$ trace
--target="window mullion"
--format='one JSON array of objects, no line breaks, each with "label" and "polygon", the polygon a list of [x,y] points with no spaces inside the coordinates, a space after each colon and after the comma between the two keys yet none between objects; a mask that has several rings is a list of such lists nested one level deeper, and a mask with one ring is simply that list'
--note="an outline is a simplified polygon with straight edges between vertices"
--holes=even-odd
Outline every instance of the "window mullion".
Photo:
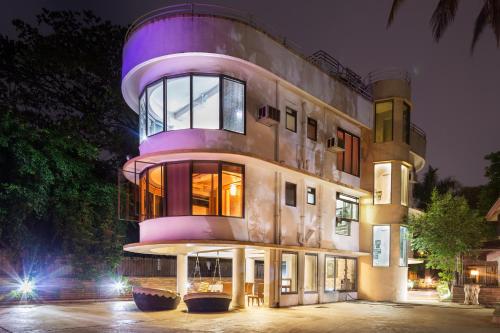
[{"label": "window mullion", "polygon": [[219,161],[218,164],[218,194],[219,198],[218,213],[219,216],[222,216],[222,204],[223,200],[222,193],[222,162]]},{"label": "window mullion", "polygon": [[193,76],[194,75],[190,74],[190,127],[192,130],[193,126]]}]

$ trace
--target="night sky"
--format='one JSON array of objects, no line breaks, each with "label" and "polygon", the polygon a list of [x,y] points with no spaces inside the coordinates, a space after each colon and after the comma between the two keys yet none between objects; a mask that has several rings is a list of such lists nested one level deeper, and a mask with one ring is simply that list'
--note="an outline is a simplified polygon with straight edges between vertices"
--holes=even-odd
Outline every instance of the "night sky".
[{"label": "night sky", "polygon": [[[403,4],[392,27],[386,30],[386,23],[392,0],[296,1],[253,0],[249,1],[210,1],[204,1],[232,7],[251,13],[260,21],[299,45],[306,55],[322,48],[364,77],[369,71],[391,67],[397,67],[409,70],[412,75],[413,111],[411,120],[427,133],[427,163],[438,168],[441,177],[452,176],[465,185],[477,185],[485,183],[484,170],[486,163],[483,158],[486,154],[500,149],[500,51],[489,27],[482,35],[473,55],[469,54],[474,21],[483,1],[461,1],[456,19],[446,32],[438,45],[433,40],[428,20],[437,1],[408,0]],[[0,13],[0,32],[14,36],[10,22],[14,17],[33,22],[34,17],[42,7],[50,9],[92,9],[97,15],[116,23],[127,24],[148,11],[175,3],[180,1],[132,0],[109,1],[103,0],[45,0],[33,1],[26,0],[5,2]]]}]

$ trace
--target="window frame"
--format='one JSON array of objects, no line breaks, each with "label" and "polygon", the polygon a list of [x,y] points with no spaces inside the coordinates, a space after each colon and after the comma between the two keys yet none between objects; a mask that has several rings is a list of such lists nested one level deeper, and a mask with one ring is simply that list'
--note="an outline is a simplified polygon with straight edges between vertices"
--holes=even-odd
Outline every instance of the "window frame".
[{"label": "window frame", "polygon": [[[298,184],[294,183],[288,181],[285,181],[285,205],[288,206],[293,207],[297,207],[297,185]],[[289,202],[287,199],[287,186],[289,185],[293,185],[294,187],[294,204],[289,204]]]},{"label": "window frame", "polygon": [[[145,139],[141,141],[140,136],[139,139],[140,143],[149,138],[161,133],[187,129],[204,129],[202,128],[193,128],[193,76],[217,77],[219,81],[219,97],[218,120],[219,126],[218,130],[222,130],[233,133],[244,135],[246,135],[247,111],[246,113],[247,103],[246,81],[241,80],[224,74],[216,73],[188,72],[174,75],[164,76],[156,80],[146,84],[139,95],[138,104],[140,113],[140,100],[143,94],[145,97],[145,111],[146,115],[145,122]],[[167,79],[189,77],[190,86],[189,96],[190,94],[190,113],[189,128],[167,130],[167,106],[168,98]],[[224,104],[223,99],[224,87],[223,89],[224,80],[229,80],[243,85],[243,133],[224,128],[223,119]],[[163,85],[163,130],[154,134],[149,135],[148,130],[148,98],[147,89],[161,81]]]},{"label": "window frame", "polygon": [[[317,142],[318,136],[318,125],[317,120],[311,117],[307,117],[306,128],[306,134],[307,138],[313,141]],[[314,125],[315,130],[314,137],[313,139],[309,134],[309,125],[315,124]]]},{"label": "window frame", "polygon": [[[306,186],[306,203],[310,205],[316,205],[317,200],[316,199],[316,187]],[[309,202],[309,190],[312,190],[313,200],[313,202]]]},{"label": "window frame", "polygon": [[[339,192],[337,192],[336,195],[336,199],[335,206],[336,210],[335,219],[335,233],[336,235],[349,237],[351,236],[351,230],[352,222],[359,222],[359,198]],[[337,202],[338,200],[352,204],[357,206],[356,212],[357,214],[357,218],[351,218],[341,217],[337,216]],[[341,234],[337,232],[337,225],[338,223],[343,221],[348,222],[348,234]],[[339,198],[342,196],[354,199],[351,201],[349,201],[345,199]]]},{"label": "window frame", "polygon": [[[295,110],[287,106],[285,112],[285,128],[295,133],[297,133],[297,115],[299,113]],[[288,116],[292,116],[294,119],[294,129],[292,129],[288,128],[288,120],[287,122]]]},{"label": "window frame", "polygon": [[[371,265],[374,268],[386,268],[390,267],[391,263],[391,253],[392,229],[390,224],[375,224],[377,225],[372,225],[372,232],[371,253],[370,255],[372,256]],[[388,252],[388,264],[383,266],[381,265],[374,265],[373,251],[374,247],[374,240],[375,242],[374,235],[374,231],[376,227],[381,227],[383,226],[387,226],[389,227],[389,231]]]},{"label": "window frame", "polygon": [[[338,133],[339,131],[343,133],[344,135],[344,146],[345,144],[345,134],[347,134],[354,138],[354,137],[357,138],[358,144],[358,152],[357,156],[358,164],[357,172],[355,174],[353,171],[353,160],[354,144],[351,143],[351,170],[346,172],[345,167],[345,150],[337,153],[338,154],[342,154],[342,165],[341,169],[339,169],[339,165],[337,164],[337,170],[339,170],[345,173],[347,173],[353,176],[360,178],[361,174],[360,175],[361,165],[361,142],[360,137],[340,127],[337,128],[336,136],[338,137]],[[337,163],[338,163],[338,159],[337,158]]]},{"label": "window frame", "polygon": [[[327,294],[331,294],[337,292],[356,292],[358,289],[358,258],[355,257],[339,256],[330,255],[326,254],[324,261],[324,269],[323,280],[324,278],[323,292]],[[336,288],[337,276],[337,270],[338,264],[337,266],[338,259],[342,259],[346,260],[346,268],[347,266],[347,259],[354,260],[355,264],[355,278],[354,289],[344,289],[346,290]],[[334,278],[333,286],[334,286],[333,290],[326,290],[327,258],[333,258],[334,262]],[[344,273],[344,278],[346,278],[346,270]]]},{"label": "window frame", "polygon": [[[392,163],[393,162],[390,161],[386,162],[374,162],[373,165],[373,173],[374,177],[373,186],[372,192],[373,190],[373,199],[372,201],[373,205],[389,205],[393,203],[393,193],[392,189],[393,181],[392,176],[393,178],[393,170]],[[375,189],[376,181],[375,166],[379,164],[389,164],[390,166],[390,183],[389,187],[390,191],[390,199],[388,203],[377,203],[375,202],[376,188]]]},{"label": "window frame", "polygon": [[[307,253],[307,251],[304,255],[304,278],[305,276],[305,267],[306,269],[305,260],[306,260],[305,257],[307,256],[311,256],[316,258],[316,290],[308,291],[305,290],[305,286],[304,289],[304,294],[318,294],[319,292],[319,257],[317,253]],[[305,277],[304,280],[305,282]]]},{"label": "window frame", "polygon": [[[153,164],[153,163],[146,162],[149,166],[143,169],[139,174],[138,180],[145,174],[146,184],[145,182],[146,192],[149,187],[149,169],[161,166],[164,168],[162,181],[163,195],[163,215],[158,217],[151,217],[146,213],[142,220],[141,208],[139,208],[139,222],[164,217],[198,216],[219,217],[225,217],[243,219],[245,218],[245,203],[246,183],[245,179],[246,175],[246,165],[220,160],[180,160],[178,161],[172,161]],[[193,170],[193,164],[197,162],[206,163],[217,163],[218,177],[218,184],[217,195],[220,201],[217,210],[217,215],[194,215],[192,207],[193,203],[193,195],[192,188],[193,184],[192,180]],[[189,163],[189,215],[169,215],[168,209],[167,198],[168,194],[167,189],[167,184],[168,180],[167,175],[167,165],[172,164]],[[242,173],[242,184],[243,188],[242,193],[242,215],[238,216],[222,215],[222,165],[231,165],[241,167]],[[144,208],[147,209],[149,202],[147,194],[144,200]],[[142,197],[142,189],[139,185],[139,203],[141,203]]]},{"label": "window frame", "polygon": [[[411,123],[411,105],[407,101],[403,101],[402,118],[403,123],[402,126],[403,131],[402,134],[402,139],[403,143],[410,145],[410,141]],[[408,121],[404,122],[405,118],[405,110],[407,113],[407,120]]]},{"label": "window frame", "polygon": [[[374,133],[373,141],[374,143],[378,143],[393,142],[394,140],[394,99],[382,99],[384,100],[379,100],[375,102],[374,103],[374,129],[373,133]],[[377,115],[376,108],[377,104],[382,103],[387,103],[385,102],[390,102],[392,106],[391,111],[391,139],[387,141],[383,141],[379,142],[376,141],[377,129]]]},{"label": "window frame", "polygon": [[[279,290],[281,295],[289,295],[298,294],[299,285],[298,280],[300,266],[299,263],[299,252],[289,251],[281,251],[280,260],[280,264],[279,285]],[[295,256],[296,260],[296,266],[297,264],[295,275],[296,287],[294,292],[290,291],[291,292],[283,292],[282,289],[282,278],[283,273],[282,272],[283,254],[290,254]]]},{"label": "window frame", "polygon": [[[400,228],[399,241],[400,250],[399,263],[399,267],[408,267],[408,259],[409,239],[409,233],[408,226],[406,225],[400,225],[399,228]],[[406,251],[404,254],[404,261],[405,265],[401,265],[401,230],[403,229],[407,230],[405,231],[406,239],[405,237],[406,247]]]}]

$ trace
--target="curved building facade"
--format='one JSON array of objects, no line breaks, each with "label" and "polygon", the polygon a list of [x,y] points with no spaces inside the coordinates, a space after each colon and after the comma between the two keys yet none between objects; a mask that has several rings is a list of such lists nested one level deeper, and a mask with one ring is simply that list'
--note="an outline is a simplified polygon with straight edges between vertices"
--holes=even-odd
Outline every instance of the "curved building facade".
[{"label": "curved building facade", "polygon": [[347,76],[335,75],[326,69],[320,58],[305,58],[253,23],[233,15],[219,14],[204,7],[202,12],[189,5],[189,10],[163,10],[142,19],[132,26],[124,45],[122,90],[125,101],[139,116],[140,155],[129,160],[123,167],[123,176],[138,187],[137,205],[133,210],[140,227],[140,242],[126,245],[125,250],[138,253],[177,256],[177,289],[182,294],[189,293],[187,263],[189,256],[220,256],[233,259],[232,296],[233,306],[245,306],[245,285],[258,283],[253,272],[254,262],[263,262],[264,271],[261,292],[267,306],[283,306],[329,302],[359,297],[376,300],[401,300],[405,298],[408,248],[403,219],[411,207],[411,177],[425,163],[425,136],[410,124],[411,102],[409,81],[400,75],[372,79],[371,92],[359,81],[350,81]]}]

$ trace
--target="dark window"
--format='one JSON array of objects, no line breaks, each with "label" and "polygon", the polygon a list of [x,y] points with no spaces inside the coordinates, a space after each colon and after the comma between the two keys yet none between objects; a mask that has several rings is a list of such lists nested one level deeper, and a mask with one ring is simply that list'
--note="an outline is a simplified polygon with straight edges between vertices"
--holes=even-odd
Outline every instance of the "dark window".
[{"label": "dark window", "polygon": [[295,207],[296,205],[296,184],[287,182],[285,184],[285,201],[286,205]]},{"label": "dark window", "polygon": [[411,120],[410,111],[410,107],[407,103],[403,103],[403,110],[402,117],[403,125],[402,123],[403,129],[403,142],[410,144],[410,126]]},{"label": "dark window", "polygon": [[308,204],[315,205],[316,203],[316,189],[311,187],[307,187],[307,202]]},{"label": "dark window", "polygon": [[375,105],[375,141],[376,143],[392,141],[393,139],[393,100],[389,101],[377,102]]},{"label": "dark window", "polygon": [[287,107],[286,110],[286,128],[294,132],[297,132],[297,111],[291,109]]},{"label": "dark window", "polygon": [[339,128],[337,131],[337,137],[339,141],[343,140],[344,144],[345,150],[337,153],[337,169],[339,170],[359,177],[360,173],[360,141],[359,137],[352,134],[344,130]]},{"label": "dark window", "polygon": [[307,137],[312,140],[315,141],[317,141],[317,121],[314,119],[308,117],[307,120]]}]

